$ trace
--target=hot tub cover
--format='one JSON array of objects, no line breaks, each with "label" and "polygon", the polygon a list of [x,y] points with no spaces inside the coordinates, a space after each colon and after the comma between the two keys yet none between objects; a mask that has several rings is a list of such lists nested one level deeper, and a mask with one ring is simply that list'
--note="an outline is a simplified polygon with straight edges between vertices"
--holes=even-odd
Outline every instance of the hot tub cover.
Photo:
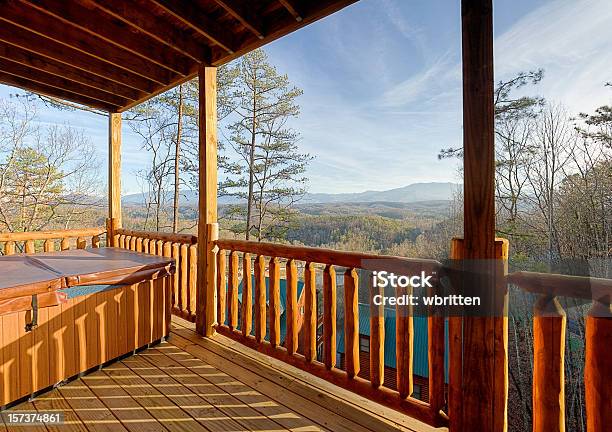
[{"label": "hot tub cover", "polygon": [[13,255],[0,257],[0,300],[36,294],[83,285],[118,285],[133,284],[146,280],[173,274],[175,270],[175,264],[172,258],[162,257],[116,248],[90,248],[46,253]]}]

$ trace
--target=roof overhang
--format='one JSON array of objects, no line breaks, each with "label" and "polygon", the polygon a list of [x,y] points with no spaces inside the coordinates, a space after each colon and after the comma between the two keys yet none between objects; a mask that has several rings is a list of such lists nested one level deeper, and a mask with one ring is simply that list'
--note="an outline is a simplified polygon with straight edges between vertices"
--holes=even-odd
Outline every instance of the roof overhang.
[{"label": "roof overhang", "polygon": [[195,76],[200,65],[220,66],[239,56],[279,38],[343,8],[357,0],[105,0],[0,0],[0,82],[34,92],[84,105],[108,112],[122,112]]}]

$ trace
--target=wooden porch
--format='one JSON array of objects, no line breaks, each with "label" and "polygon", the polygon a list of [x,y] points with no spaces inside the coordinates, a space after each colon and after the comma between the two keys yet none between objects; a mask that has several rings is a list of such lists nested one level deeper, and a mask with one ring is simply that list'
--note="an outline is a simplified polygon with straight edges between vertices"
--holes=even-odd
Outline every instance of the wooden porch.
[{"label": "wooden porch", "polygon": [[[432,431],[436,429],[381,405],[375,404],[348,391],[340,391],[325,381],[316,379],[297,369],[248,349],[219,334],[207,339],[196,334],[194,325],[175,316],[171,335],[167,341],[112,363],[95,372],[74,380],[5,411],[5,413],[22,411],[45,413],[63,411],[64,425],[29,426],[27,430],[54,431],[309,431],[359,432]],[[0,431],[6,431],[7,427],[0,418]],[[11,425],[7,430],[18,430],[27,428]]]}]

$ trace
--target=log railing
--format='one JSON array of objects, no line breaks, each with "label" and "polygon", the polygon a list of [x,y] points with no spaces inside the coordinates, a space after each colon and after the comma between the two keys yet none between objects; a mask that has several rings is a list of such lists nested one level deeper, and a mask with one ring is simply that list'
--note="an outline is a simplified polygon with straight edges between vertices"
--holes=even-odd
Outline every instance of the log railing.
[{"label": "log railing", "polygon": [[12,255],[16,253],[52,252],[57,250],[82,249],[89,247],[97,248],[106,244],[106,227],[93,227],[95,228],[75,229],[47,231],[24,232],[0,233],[0,251],[2,255]]},{"label": "log railing", "polygon": [[114,232],[113,246],[134,251],[175,258],[177,270],[174,275],[172,302],[172,313],[193,322],[195,321],[196,309],[197,263],[197,236],[186,234],[179,234],[156,232],[136,231],[117,228]]},{"label": "log railing", "polygon": [[[398,391],[384,386],[384,355],[385,337],[384,312],[373,305],[370,316],[370,378],[366,379],[359,377],[359,286],[369,286],[370,295],[375,295],[371,280],[359,282],[359,269],[374,271],[384,270],[402,274],[437,273],[441,265],[437,261],[401,258],[268,243],[233,240],[217,240],[216,280],[217,288],[217,331],[243,344],[380,403],[392,407],[432,425],[446,425],[447,418],[443,411],[445,404],[444,385],[444,317],[430,313],[428,339],[430,399],[427,403],[411,397],[413,382],[413,317],[401,306],[397,306],[397,342],[396,349]],[[336,273],[343,274],[344,296],[344,329],[337,329],[336,316]],[[280,278],[286,279],[286,334],[284,344],[280,337]],[[345,370],[338,368],[336,356],[336,331],[344,331],[345,343]],[[297,295],[300,272],[303,280],[304,312],[302,329],[298,329],[298,310]],[[322,321],[322,356],[317,356],[318,325]],[[317,275],[322,278],[322,298],[317,299]],[[238,298],[239,286],[242,281],[242,296]],[[266,291],[266,277],[270,281]]]},{"label": "log railing", "polygon": [[601,432],[609,430],[612,420],[612,364],[609,359],[612,342],[612,313],[611,309],[612,289],[612,279],[607,279],[527,272],[518,272],[508,275],[508,282],[514,284],[525,291],[540,295],[534,309],[533,329],[534,333],[533,406],[533,432],[565,431],[565,398],[564,385],[565,381],[564,364],[567,319],[565,313],[556,297],[567,297],[592,300],[592,304],[586,318],[584,375],[587,432]]}]

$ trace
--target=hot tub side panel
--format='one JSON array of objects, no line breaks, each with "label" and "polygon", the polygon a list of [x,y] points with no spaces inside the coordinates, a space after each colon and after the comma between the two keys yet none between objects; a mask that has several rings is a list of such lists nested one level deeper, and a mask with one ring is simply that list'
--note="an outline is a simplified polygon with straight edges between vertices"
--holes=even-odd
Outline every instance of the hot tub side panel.
[{"label": "hot tub side panel", "polygon": [[0,407],[65,380],[148,345],[159,341],[169,334],[171,318],[170,311],[173,276],[168,276],[68,299],[66,303],[38,310],[38,326],[29,332],[24,329],[32,319],[32,311],[10,313],[0,316]]}]

